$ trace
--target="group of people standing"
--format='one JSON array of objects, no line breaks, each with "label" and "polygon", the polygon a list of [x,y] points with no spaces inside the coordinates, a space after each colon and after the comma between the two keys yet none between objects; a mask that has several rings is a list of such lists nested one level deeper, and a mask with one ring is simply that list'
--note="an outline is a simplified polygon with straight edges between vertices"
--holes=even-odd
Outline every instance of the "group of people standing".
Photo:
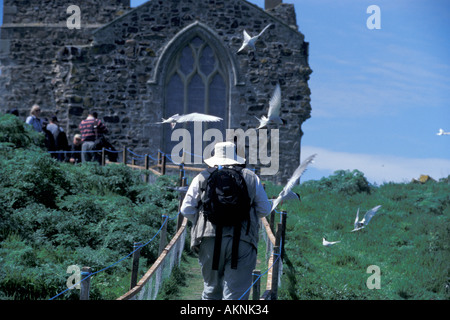
[{"label": "group of people standing", "polygon": [[[41,117],[41,107],[36,104],[31,107],[30,113],[25,122],[30,125],[38,132],[43,132],[45,135],[45,144],[47,149],[55,159],[76,164],[81,162],[94,161],[101,162],[101,158],[98,151],[104,148],[115,152],[114,148],[107,140],[104,135],[108,133],[108,129],[104,123],[98,118],[96,112],[89,111],[86,119],[82,120],[79,126],[80,133],[73,135],[72,144],[69,144],[68,138],[64,130],[59,124],[58,117],[54,115],[49,119]],[[117,162],[117,153],[108,152],[108,157],[111,162]],[[17,113],[9,112],[17,115]]]}]

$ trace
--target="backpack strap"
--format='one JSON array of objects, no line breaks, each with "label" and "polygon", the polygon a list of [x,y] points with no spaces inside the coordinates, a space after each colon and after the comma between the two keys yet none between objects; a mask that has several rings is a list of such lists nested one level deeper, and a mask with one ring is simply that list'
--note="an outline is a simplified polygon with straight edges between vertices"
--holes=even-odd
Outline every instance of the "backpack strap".
[{"label": "backpack strap", "polygon": [[212,266],[212,270],[218,270],[218,266],[219,264],[221,247],[222,243],[223,227],[219,225],[217,225],[215,231],[215,238],[213,255]]}]

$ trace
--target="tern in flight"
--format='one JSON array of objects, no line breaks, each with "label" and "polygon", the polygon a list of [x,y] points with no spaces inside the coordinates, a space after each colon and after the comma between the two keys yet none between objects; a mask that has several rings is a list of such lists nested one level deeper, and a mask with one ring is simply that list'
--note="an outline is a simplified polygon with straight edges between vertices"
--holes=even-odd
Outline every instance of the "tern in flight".
[{"label": "tern in flight", "polygon": [[324,237],[323,239],[323,246],[327,246],[326,247],[339,243],[341,241],[337,241],[331,242],[327,241]]},{"label": "tern in flight", "polygon": [[375,207],[366,212],[363,219],[361,221],[357,221],[359,220],[359,207],[356,214],[356,218],[354,224],[354,228],[351,232],[357,231],[362,229],[366,226],[367,226],[370,221],[372,218],[377,212],[381,206],[382,205],[379,205]]},{"label": "tern in flight", "polygon": [[271,211],[275,210],[275,209],[280,202],[288,198],[291,198],[292,194],[291,190],[294,186],[296,182],[304,172],[309,164],[313,162],[313,160],[316,155],[317,154],[313,154],[303,161],[300,165],[294,172],[292,176],[287,183],[276,199],[273,200],[272,207]]},{"label": "tern in flight", "polygon": [[450,132],[446,132],[442,129],[439,129],[439,133],[438,131],[437,135],[450,135]]},{"label": "tern in flight", "polygon": [[267,118],[264,114],[260,119],[256,117],[255,117],[259,122],[259,127],[256,129],[260,129],[266,127],[268,123],[281,124],[285,124],[286,122],[285,120],[280,118],[281,100],[281,91],[280,86],[278,83],[271,98],[269,104],[269,108]]},{"label": "tern in flight", "polygon": [[268,24],[258,35],[251,37],[244,29],[243,34],[244,38],[243,43],[239,50],[236,52],[239,53],[247,47],[251,47],[254,51],[255,49],[255,44],[258,39],[272,24]]},{"label": "tern in flight", "polygon": [[182,115],[176,114],[166,119],[162,118],[162,122],[157,122],[158,124],[169,123],[171,124],[172,129],[174,128],[177,123],[192,122],[217,122],[223,120],[222,118],[210,115],[195,112],[193,113]]}]

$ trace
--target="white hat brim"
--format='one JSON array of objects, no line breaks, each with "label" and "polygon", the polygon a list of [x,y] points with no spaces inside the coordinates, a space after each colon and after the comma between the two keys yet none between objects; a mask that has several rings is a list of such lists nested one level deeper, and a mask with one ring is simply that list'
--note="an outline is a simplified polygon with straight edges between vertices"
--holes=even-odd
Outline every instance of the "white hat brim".
[{"label": "white hat brim", "polygon": [[225,158],[213,156],[213,157],[206,159],[204,159],[204,161],[208,166],[212,167],[220,165],[222,166],[233,165],[240,165],[245,164],[245,159],[239,156],[236,156],[236,161],[235,159]]}]

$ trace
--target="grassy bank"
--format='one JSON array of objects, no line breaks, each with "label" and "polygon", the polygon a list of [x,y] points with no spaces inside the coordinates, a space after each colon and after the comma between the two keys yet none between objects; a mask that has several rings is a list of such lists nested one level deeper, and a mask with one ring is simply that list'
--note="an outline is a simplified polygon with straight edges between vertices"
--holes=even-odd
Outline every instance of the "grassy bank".
[{"label": "grassy bank", "polygon": [[[283,299],[450,299],[450,186],[447,178],[439,182],[393,184],[389,183],[379,186],[369,186],[362,173],[358,172],[339,171],[330,177],[304,183],[293,189],[301,195],[301,202],[286,202],[280,207],[288,212],[286,247],[287,258],[281,293]],[[358,207],[363,214],[377,205],[383,206],[365,229],[357,232],[351,232]],[[373,265],[378,266],[380,271],[380,289],[369,289],[366,282],[373,273],[368,273],[368,267]],[[267,189],[270,196],[276,196],[282,187],[269,185]],[[322,246],[322,236],[331,241],[342,241],[334,246],[326,247]]]}]

